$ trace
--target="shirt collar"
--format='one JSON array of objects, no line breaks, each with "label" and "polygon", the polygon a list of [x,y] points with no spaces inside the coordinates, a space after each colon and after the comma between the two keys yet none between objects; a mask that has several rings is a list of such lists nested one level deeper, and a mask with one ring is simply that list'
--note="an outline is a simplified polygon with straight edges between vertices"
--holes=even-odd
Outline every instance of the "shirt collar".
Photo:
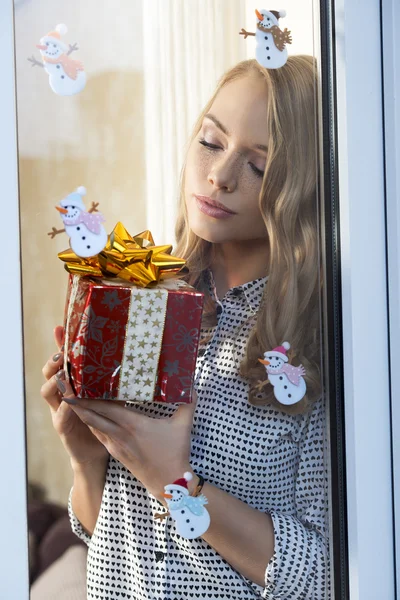
[{"label": "shirt collar", "polygon": [[[225,295],[221,302],[227,302],[231,303],[237,301],[240,297],[244,296],[249,307],[255,313],[259,309],[265,286],[269,276],[265,276],[229,289]],[[210,269],[208,269],[205,274],[205,279],[211,296],[217,301],[216,289],[213,275]]]}]

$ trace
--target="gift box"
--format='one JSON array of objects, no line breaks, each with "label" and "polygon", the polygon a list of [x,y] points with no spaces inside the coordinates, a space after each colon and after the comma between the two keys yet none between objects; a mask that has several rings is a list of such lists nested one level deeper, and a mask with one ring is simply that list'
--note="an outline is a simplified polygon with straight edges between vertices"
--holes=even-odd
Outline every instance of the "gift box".
[{"label": "gift box", "polygon": [[[116,262],[108,252],[117,238],[110,236],[111,241],[105,254],[90,260],[89,275],[82,258],[71,262],[70,251],[60,252],[59,257],[67,263],[67,269],[70,273],[65,311],[64,367],[69,375],[70,382],[77,397],[142,402],[190,403],[199,341],[204,295],[175,276],[181,267],[173,269],[164,268],[168,261],[172,264],[170,253],[153,251],[160,247],[153,247],[150,232],[145,232],[151,244],[143,248],[143,242],[146,236],[132,238],[123,229],[129,248],[136,242],[140,257],[129,272],[126,262],[118,256],[120,270],[115,268]],[[164,273],[173,278],[161,279]],[[123,270],[124,278],[120,276]]]}]

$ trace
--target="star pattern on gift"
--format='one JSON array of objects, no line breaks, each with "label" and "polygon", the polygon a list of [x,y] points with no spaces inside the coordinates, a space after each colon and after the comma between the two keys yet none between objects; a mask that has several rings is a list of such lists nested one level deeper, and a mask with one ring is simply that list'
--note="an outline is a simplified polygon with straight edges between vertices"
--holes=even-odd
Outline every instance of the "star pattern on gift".
[{"label": "star pattern on gift", "polygon": [[152,402],[157,379],[158,365],[162,342],[168,294],[166,290],[134,288],[131,292],[130,312],[126,332],[126,338],[124,355],[122,363],[120,381],[120,388],[124,390],[123,398],[126,398],[125,391],[127,389],[128,396],[131,400]]}]

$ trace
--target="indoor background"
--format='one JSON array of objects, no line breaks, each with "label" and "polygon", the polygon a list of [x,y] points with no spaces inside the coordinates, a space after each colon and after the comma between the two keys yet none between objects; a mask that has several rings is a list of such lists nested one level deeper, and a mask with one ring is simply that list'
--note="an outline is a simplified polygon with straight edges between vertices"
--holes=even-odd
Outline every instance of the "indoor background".
[{"label": "indoor background", "polygon": [[[52,239],[47,235],[53,227],[62,228],[62,222],[55,208],[61,199],[81,185],[87,187],[86,206],[98,201],[106,220],[106,228],[110,231],[119,219],[133,235],[146,228],[151,229],[156,243],[173,243],[180,169],[189,135],[196,119],[223,72],[240,60],[254,56],[254,38],[243,39],[238,33],[242,27],[254,32],[254,8],[286,9],[287,17],[280,22],[292,32],[293,41],[288,54],[304,53],[313,54],[313,1],[286,0],[286,6],[260,6],[257,2],[242,0],[155,0],[151,3],[138,0],[97,1],[21,0],[15,2],[18,125],[23,293],[28,479],[43,486],[49,500],[66,504],[72,479],[68,458],[52,425],[48,407],[39,394],[43,379],[41,369],[48,357],[56,351],[52,331],[55,325],[62,323],[67,282],[67,274],[56,254],[69,246],[65,232]],[[75,96],[62,97],[52,93],[45,71],[27,60],[33,56],[41,60],[36,45],[42,36],[53,30],[58,23],[66,23],[69,31],[62,38],[65,43],[79,45],[73,57],[83,62],[88,79],[85,89]]]}]

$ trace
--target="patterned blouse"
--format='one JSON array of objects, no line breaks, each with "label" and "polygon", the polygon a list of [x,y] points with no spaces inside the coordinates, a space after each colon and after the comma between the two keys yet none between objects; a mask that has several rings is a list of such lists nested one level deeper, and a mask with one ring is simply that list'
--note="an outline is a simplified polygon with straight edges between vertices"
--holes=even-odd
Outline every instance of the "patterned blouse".
[{"label": "patterned blouse", "polygon": [[[137,600],[215,599],[322,600],[330,598],[328,543],[327,481],[325,408],[323,400],[318,401],[307,415],[288,415],[271,406],[254,406],[248,403],[248,383],[239,376],[238,370],[267,278],[261,278],[229,290],[221,301],[216,298],[218,321],[216,326],[203,332],[208,340],[200,347],[195,381],[198,397],[192,432],[190,463],[194,471],[202,475],[204,479],[260,511],[270,513],[273,522],[275,538],[274,553],[266,568],[264,588],[252,582],[238,572],[201,538],[189,541],[177,534],[174,519],[154,520],[154,514],[166,510],[121,463],[110,456],[99,516],[92,537],[86,534],[73,512],[69,495],[69,513],[73,531],[88,544],[87,577],[88,599],[112,600],[122,598],[133,598]],[[169,416],[176,410],[172,405],[148,404],[139,408],[150,417]]]}]

